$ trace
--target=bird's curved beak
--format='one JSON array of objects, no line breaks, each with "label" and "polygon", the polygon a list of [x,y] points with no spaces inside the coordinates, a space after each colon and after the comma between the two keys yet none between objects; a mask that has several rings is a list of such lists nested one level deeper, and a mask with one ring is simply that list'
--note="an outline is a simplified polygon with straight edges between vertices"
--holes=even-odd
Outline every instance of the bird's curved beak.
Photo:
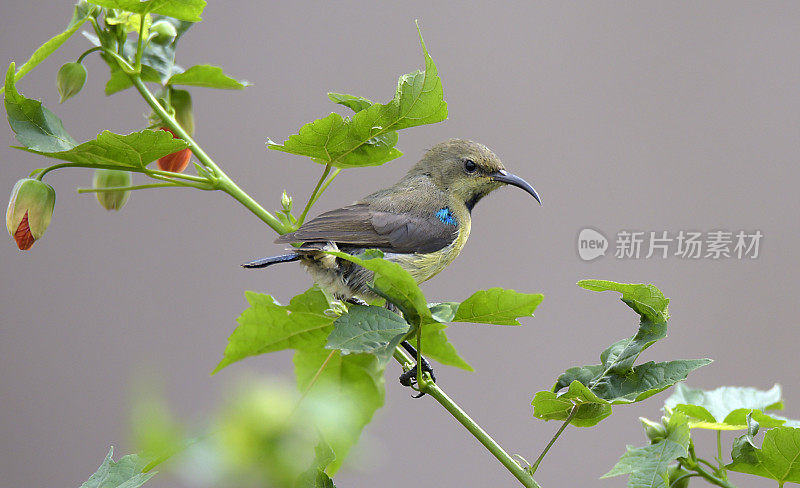
[{"label": "bird's curved beak", "polygon": [[492,180],[515,186],[521,188],[534,197],[541,206],[541,200],[535,189],[523,179],[518,176],[509,173],[503,169],[489,175]]}]

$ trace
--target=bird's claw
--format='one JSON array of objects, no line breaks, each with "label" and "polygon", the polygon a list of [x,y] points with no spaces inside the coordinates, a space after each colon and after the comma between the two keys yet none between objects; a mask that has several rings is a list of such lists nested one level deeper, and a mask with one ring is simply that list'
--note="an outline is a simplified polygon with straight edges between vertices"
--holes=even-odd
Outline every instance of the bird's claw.
[{"label": "bird's claw", "polygon": [[[401,385],[408,387],[412,387],[418,384],[417,373],[417,367],[415,366],[402,374],[399,378]],[[431,379],[434,383],[437,381],[431,365],[423,356],[420,363],[422,372],[429,374]],[[425,392],[421,392],[417,395],[413,395],[413,398],[419,398],[425,395]]]}]

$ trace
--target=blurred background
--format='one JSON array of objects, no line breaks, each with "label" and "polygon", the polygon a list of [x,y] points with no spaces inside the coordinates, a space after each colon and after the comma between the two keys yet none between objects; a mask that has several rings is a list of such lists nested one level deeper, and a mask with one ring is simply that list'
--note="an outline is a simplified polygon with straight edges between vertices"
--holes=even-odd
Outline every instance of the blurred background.
[{"label": "blurred background", "polygon": [[[529,180],[543,196],[543,208],[517,189],[497,192],[475,207],[471,239],[458,260],[423,288],[430,301],[465,299],[473,290],[497,286],[544,293],[545,301],[523,327],[451,325],[448,336],[477,371],[472,374],[440,365],[436,370],[441,386],[509,451],[533,461],[560,424],[533,419],[530,400],[568,367],[596,363],[603,348],[635,331],[637,317],[612,295],[584,291],[574,284],[585,277],[656,284],[671,300],[670,336],[644,353],[643,361],[711,357],[715,362],[690,376],[691,387],[739,385],[767,389],[777,382],[784,386],[788,417],[800,418],[797,306],[800,119],[799,4],[790,2],[582,2],[492,3],[242,2],[210,2],[201,22],[183,37],[176,61],[183,66],[209,62],[255,84],[240,93],[192,88],[198,140],[233,179],[268,209],[278,208],[282,189],[303,203],[323,168],[309,160],[265,149],[265,139],[284,140],[304,123],[335,110],[325,93],[334,90],[385,102],[392,97],[398,76],[423,66],[414,20],[418,21],[443,81],[450,119],[437,125],[402,131],[398,146],[406,155],[381,167],[343,171],[315,208],[316,212],[346,204],[399,178],[431,145],[450,137],[471,138],[491,146],[511,171]],[[97,468],[111,444],[119,456],[133,449],[128,427],[134,383],[160,385],[177,418],[190,425],[210,416],[244,377],[293,377],[290,351],[249,359],[210,376],[245,305],[243,290],[265,291],[284,301],[309,287],[310,279],[296,264],[250,272],[239,263],[281,251],[271,230],[226,195],[185,189],[136,191],[122,212],[105,212],[91,195],[78,195],[73,189],[92,185],[90,169],[52,172],[46,179],[59,192],[54,218],[45,237],[28,252],[19,252],[9,237],[0,248],[0,470],[3,486],[78,486]],[[431,398],[415,399],[395,381],[401,370],[392,363],[387,370],[386,401],[336,480],[338,486],[514,486],[516,481]],[[95,55],[88,58],[89,81],[79,95],[58,106],[55,71],[90,46],[79,34],[17,85],[21,92],[53,109],[78,142],[94,138],[103,128],[122,133],[144,129],[148,108],[133,89],[106,99],[107,67]],[[624,478],[599,480],[629,445],[647,442],[636,417],[658,418],[668,391],[639,405],[615,408],[615,414],[592,429],[568,428],[536,474],[542,486],[624,486]],[[614,247],[618,231],[720,231],[763,233],[757,259],[615,258]],[[66,27],[73,3],[6,0],[0,4],[0,61],[22,63],[40,44]],[[0,188],[9,193],[14,182],[47,161],[8,147],[17,144],[10,129],[0,131]],[[588,263],[577,255],[577,236],[588,226],[610,239],[608,254]],[[742,486],[774,486],[732,472],[732,481]],[[713,435],[700,431],[697,442],[712,456]],[[153,487],[183,486],[170,477],[156,477]]]}]

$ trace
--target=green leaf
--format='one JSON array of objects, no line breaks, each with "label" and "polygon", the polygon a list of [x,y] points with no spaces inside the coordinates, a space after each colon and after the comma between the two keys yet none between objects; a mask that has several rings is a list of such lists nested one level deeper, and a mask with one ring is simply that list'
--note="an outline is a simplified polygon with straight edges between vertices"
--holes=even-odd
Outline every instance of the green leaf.
[{"label": "green leaf", "polygon": [[154,14],[159,14],[181,20],[193,22],[198,22],[202,20],[201,16],[205,7],[207,2],[204,0],[148,0],[144,1],[138,0],[93,0],[92,3],[109,8],[117,8],[134,13],[145,14],[149,13]]},{"label": "green leaf", "polygon": [[364,353],[377,355],[384,364],[391,358],[394,350],[400,343],[410,328],[409,324],[397,314],[382,307],[353,305],[349,307],[348,312],[339,317],[334,323],[334,329],[328,337],[326,348],[340,350],[343,355],[354,353]]},{"label": "green leaf", "polygon": [[310,469],[302,474],[294,485],[294,488],[335,488],[333,481],[324,471],[331,462],[335,461],[335,455],[329,445],[322,440],[315,449],[315,458]]},{"label": "green leaf", "polygon": [[732,456],[733,462],[725,467],[732,471],[751,474],[771,479],[776,480],[780,486],[787,482],[800,484],[800,435],[800,429],[788,427],[777,427],[766,432],[761,448],[757,448],[752,442],[752,436],[746,434],[735,441]]},{"label": "green leaf", "polygon": [[352,262],[374,272],[374,277],[370,286],[383,297],[396,305],[403,313],[405,319],[411,324],[418,325],[425,322],[429,322],[433,320],[424,295],[417,284],[415,279],[404,269],[399,264],[383,259],[383,253],[376,250],[368,250],[357,257],[343,252],[333,251],[327,253]]},{"label": "green leaf", "polygon": [[67,150],[77,145],[76,141],[66,132],[60,119],[50,111],[44,107],[40,101],[26,98],[16,90],[14,71],[15,66],[12,62],[7,71],[5,87],[5,106],[9,123],[16,136],[17,140],[26,147],[31,149],[49,152]]},{"label": "green leaf", "polygon": [[[685,379],[690,372],[711,362],[709,359],[679,360],[659,363],[649,362],[637,366],[633,366],[642,351],[666,335],[667,305],[668,301],[654,285],[621,284],[608,281],[588,280],[578,283],[582,287],[597,291],[614,290],[623,293],[623,301],[641,316],[639,329],[636,335],[617,342],[601,353],[601,364],[570,368],[559,377],[551,392],[539,392],[534,398],[534,416],[547,420],[567,418],[574,405],[578,405],[585,419],[582,426],[594,425],[611,413],[610,405],[634,403],[648,398]],[[558,391],[565,388],[569,389],[558,396]],[[537,398],[541,405],[537,411],[536,406]]]},{"label": "green leaf", "polygon": [[222,89],[243,89],[251,84],[246,81],[240,81],[228,76],[223,73],[222,68],[210,65],[196,65],[181,73],[173,75],[169,78],[167,84],[174,85],[183,85]]},{"label": "green leaf", "polygon": [[510,289],[496,288],[478,291],[461,303],[456,312],[453,321],[503,325],[521,325],[517,320],[519,317],[532,316],[534,311],[543,299],[543,295],[520,293]]},{"label": "green leaf", "polygon": [[383,366],[375,355],[363,354],[351,354],[344,356],[338,351],[330,351],[323,348],[324,338],[317,348],[305,348],[297,351],[293,357],[299,390],[308,392],[306,401],[336,405],[351,413],[346,416],[317,424],[320,433],[335,455],[335,459],[326,468],[326,473],[332,476],[338,470],[350,449],[357,441],[363,428],[370,422],[375,411],[384,404],[384,385]]},{"label": "green leaf", "polygon": [[87,481],[81,485],[81,488],[137,488],[143,485],[158,472],[152,472],[145,473],[141,471],[147,463],[135,454],[123,456],[118,462],[113,461],[112,457],[113,451],[112,447],[101,465],[95,473],[91,475]]},{"label": "green leaf", "polygon": [[461,357],[454,346],[448,339],[444,331],[448,325],[432,321],[430,321],[422,324],[421,329],[422,354],[426,357],[437,361],[442,364],[457,367],[469,371],[474,371],[474,368]]},{"label": "green leaf", "polygon": [[780,386],[776,384],[769,390],[759,390],[754,388],[740,387],[722,387],[709,391],[691,388],[682,383],[678,383],[672,395],[665,402],[665,408],[685,413],[688,417],[691,428],[697,428],[719,430],[742,430],[747,428],[746,416],[752,412],[752,418],[763,426],[769,428],[783,425],[787,419],[764,413],[768,410],[779,410],[783,409],[782,395]]},{"label": "green leaf", "polygon": [[669,319],[668,307],[669,299],[665,298],[662,292],[652,284],[626,284],[603,280],[581,280],[577,284],[586,289],[594,291],[616,291],[622,293],[622,300],[641,316],[646,317],[655,322],[666,321]]},{"label": "green leaf", "polygon": [[73,16],[65,31],[57,35],[46,42],[36,50],[26,62],[21,66],[14,76],[14,80],[18,81],[55,51],[70,37],[79,29],[88,18],[92,10],[93,5],[83,2],[79,2],[75,5]]},{"label": "green leaf", "polygon": [[47,157],[87,165],[104,165],[117,166],[121,168],[144,168],[150,163],[162,157],[188,147],[187,143],[180,139],[174,139],[171,134],[165,131],[146,130],[125,135],[121,135],[106,131],[97,136],[95,140],[83,143],[68,150],[51,152],[18,147],[20,149]]},{"label": "green leaf", "polygon": [[235,362],[250,356],[286,349],[322,348],[333,328],[334,317],[327,316],[325,312],[329,307],[327,300],[319,288],[313,287],[304,293],[293,298],[288,306],[279,305],[271,296],[249,291],[245,293],[250,306],[240,316],[237,321],[239,325],[230,336],[222,359],[212,374]]},{"label": "green leaf", "polygon": [[443,98],[443,88],[434,63],[428,52],[420,32],[420,37],[425,63],[425,70],[407,74],[400,77],[394,98],[386,104],[372,104],[365,108],[367,100],[362,98],[360,103],[354,103],[357,97],[334,95],[331,99],[352,108],[361,108],[349,119],[334,113],[303,126],[298,134],[290,136],[282,145],[269,141],[268,148],[312,158],[316,162],[342,168],[379,165],[403,155],[394,147],[398,141],[396,130],[443,121],[447,118],[447,105]]},{"label": "green leaf", "polygon": [[359,112],[368,108],[373,105],[373,102],[363,97],[346,94],[337,93],[333,92],[329,92],[328,95],[329,99],[335,103],[345,106],[351,109],[355,112]]},{"label": "green leaf", "polygon": [[630,474],[627,485],[631,488],[669,488],[669,466],[677,457],[687,457],[690,437],[690,430],[685,416],[679,413],[671,416],[666,426],[667,436],[663,439],[644,447],[635,448],[628,445],[627,451],[610,471],[601,477],[607,478],[626,474]]}]

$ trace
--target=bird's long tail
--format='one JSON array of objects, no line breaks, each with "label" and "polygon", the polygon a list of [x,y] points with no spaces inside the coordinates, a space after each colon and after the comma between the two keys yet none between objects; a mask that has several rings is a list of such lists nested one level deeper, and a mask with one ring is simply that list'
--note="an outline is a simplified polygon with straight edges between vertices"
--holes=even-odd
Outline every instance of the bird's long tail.
[{"label": "bird's long tail", "polygon": [[296,253],[289,253],[285,254],[269,257],[259,259],[240,265],[245,268],[262,268],[267,267],[274,264],[280,263],[291,262],[296,261],[300,259],[300,255]]}]

